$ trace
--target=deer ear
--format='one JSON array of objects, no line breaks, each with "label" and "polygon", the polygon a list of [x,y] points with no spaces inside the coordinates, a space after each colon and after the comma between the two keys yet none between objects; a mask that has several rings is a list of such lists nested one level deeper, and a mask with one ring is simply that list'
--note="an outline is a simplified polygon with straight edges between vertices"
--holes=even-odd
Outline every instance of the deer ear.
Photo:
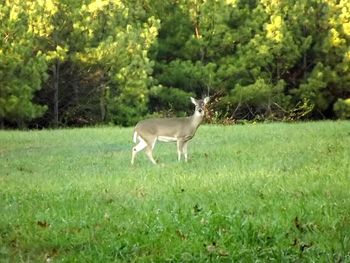
[{"label": "deer ear", "polygon": [[203,102],[205,103],[203,104],[207,104],[209,102],[210,98],[209,97],[205,97],[207,98],[204,98]]},{"label": "deer ear", "polygon": [[198,104],[196,100],[197,99],[195,99],[192,97],[190,97],[192,103],[197,106]]}]

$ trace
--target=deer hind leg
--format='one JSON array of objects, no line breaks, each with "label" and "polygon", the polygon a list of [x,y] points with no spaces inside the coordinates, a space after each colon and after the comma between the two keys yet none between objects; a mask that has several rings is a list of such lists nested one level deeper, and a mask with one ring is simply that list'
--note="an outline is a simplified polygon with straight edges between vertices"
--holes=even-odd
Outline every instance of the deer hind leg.
[{"label": "deer hind leg", "polygon": [[151,162],[156,165],[157,164],[153,157],[152,151],[153,147],[151,146],[147,146],[146,150],[146,154]]},{"label": "deer hind leg", "polygon": [[143,140],[139,135],[137,138],[139,141],[139,143],[135,146],[132,148],[132,157],[131,162],[132,166],[134,164],[134,160],[137,153],[147,147],[147,144],[145,140]]},{"label": "deer hind leg", "polygon": [[152,163],[156,165],[157,164],[153,157],[153,150],[157,140],[156,136],[155,138],[153,138],[147,139],[147,146],[145,151],[147,156]]}]

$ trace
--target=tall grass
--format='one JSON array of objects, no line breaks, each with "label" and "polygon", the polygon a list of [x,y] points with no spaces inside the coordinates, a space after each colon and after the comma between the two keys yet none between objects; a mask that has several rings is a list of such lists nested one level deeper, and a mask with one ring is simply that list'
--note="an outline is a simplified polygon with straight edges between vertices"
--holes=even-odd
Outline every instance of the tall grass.
[{"label": "tall grass", "polygon": [[175,144],[156,144],[154,155],[160,164],[154,167],[142,153],[137,156],[134,167],[130,166],[132,129],[112,127],[34,131],[0,131],[0,262],[114,262],[127,261],[148,262],[153,261],[192,262],[215,261],[224,262],[279,261],[350,262],[350,122],[317,122],[319,123],[265,124],[238,126],[200,126],[196,136],[189,144],[190,161],[178,163]]}]

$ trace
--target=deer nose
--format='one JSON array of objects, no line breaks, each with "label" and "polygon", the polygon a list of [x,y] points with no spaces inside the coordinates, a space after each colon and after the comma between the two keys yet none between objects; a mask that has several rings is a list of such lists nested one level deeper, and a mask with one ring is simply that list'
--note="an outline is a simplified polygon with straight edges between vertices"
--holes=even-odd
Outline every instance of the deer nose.
[{"label": "deer nose", "polygon": [[201,113],[202,113],[203,110],[202,109],[198,109],[198,112]]}]

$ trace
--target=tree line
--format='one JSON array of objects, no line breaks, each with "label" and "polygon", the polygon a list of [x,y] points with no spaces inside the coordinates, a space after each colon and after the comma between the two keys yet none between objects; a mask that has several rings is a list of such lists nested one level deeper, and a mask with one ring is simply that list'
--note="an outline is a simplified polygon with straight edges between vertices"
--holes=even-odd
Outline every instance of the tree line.
[{"label": "tree line", "polygon": [[37,0],[33,1],[5,0],[0,2],[0,116],[1,126],[20,127],[40,127],[110,123],[128,126],[149,115],[184,115],[191,110],[189,96],[201,97],[208,94],[212,97],[210,109],[211,120],[218,122],[240,119],[283,120],[337,118],[350,118],[350,2],[346,0],[170,0]]}]

